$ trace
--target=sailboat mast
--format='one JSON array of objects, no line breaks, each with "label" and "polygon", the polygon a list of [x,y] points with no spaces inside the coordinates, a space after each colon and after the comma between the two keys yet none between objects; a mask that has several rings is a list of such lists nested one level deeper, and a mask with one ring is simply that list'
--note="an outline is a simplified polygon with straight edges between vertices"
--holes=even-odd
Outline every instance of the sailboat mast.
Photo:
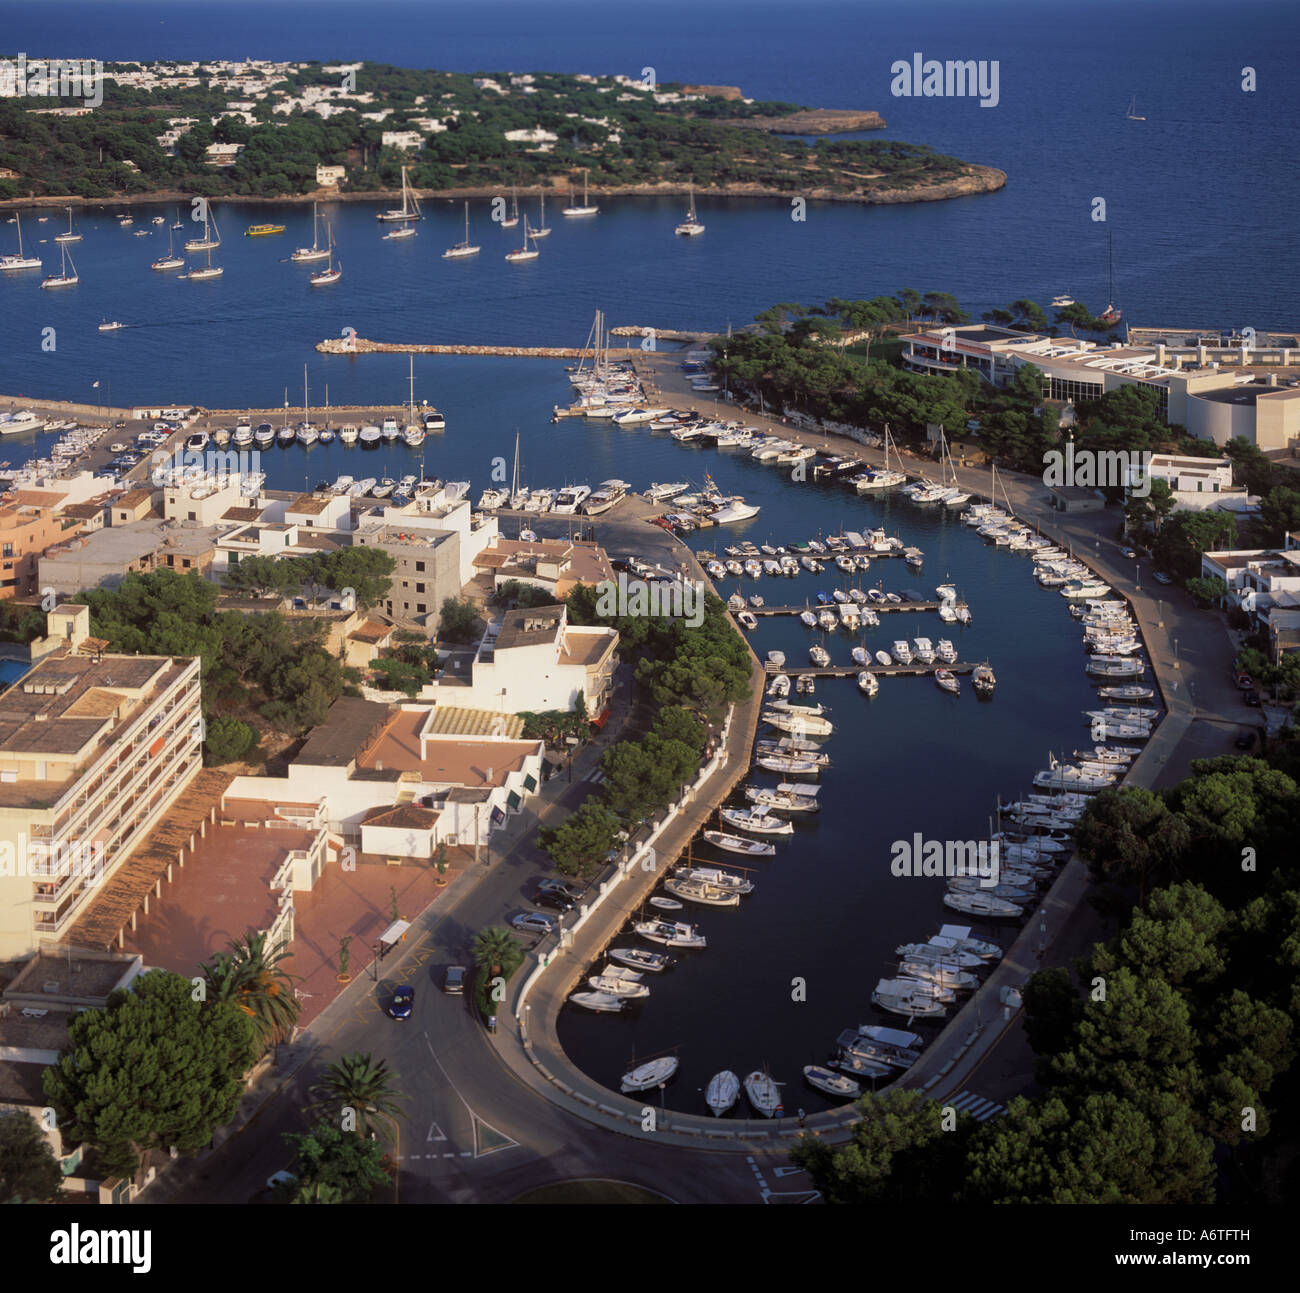
[{"label": "sailboat mast", "polygon": [[308,375],[307,364],[304,364],[304,424],[308,423]]},{"label": "sailboat mast", "polygon": [[409,422],[414,425],[413,355],[408,357],[409,384]]}]

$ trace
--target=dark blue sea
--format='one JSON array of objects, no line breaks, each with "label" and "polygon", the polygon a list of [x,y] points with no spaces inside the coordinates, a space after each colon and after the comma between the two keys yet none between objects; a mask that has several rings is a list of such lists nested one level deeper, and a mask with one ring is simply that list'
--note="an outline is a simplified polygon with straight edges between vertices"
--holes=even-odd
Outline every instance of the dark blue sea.
[{"label": "dark blue sea", "polygon": [[[810,203],[806,222],[792,222],[786,202],[698,197],[703,237],[674,239],[680,199],[602,199],[599,218],[575,223],[547,210],[553,233],[530,266],[504,262],[518,236],[491,225],[485,199],[470,206],[478,259],[444,263],[439,253],[461,237],[461,204],[430,199],[416,239],[385,243],[368,204],[327,207],[345,274],[337,286],[313,291],[288,252],[311,237],[311,209],[220,205],[222,280],[200,284],[149,271],[167,243],[149,208],[135,208],[137,239],[104,209],[79,213],[78,288],[43,293],[37,275],[0,281],[0,392],[120,404],[298,405],[306,363],[312,404],[406,400],[405,356],[323,357],[313,345],[350,327],[373,340],[581,345],[598,307],[615,323],[699,329],[742,325],[769,303],[891,293],[903,287],[953,292],[972,314],[1025,295],[1044,303],[1059,292],[1104,305],[1108,235],[1113,234],[1117,296],[1129,323],[1296,328],[1300,233],[1294,127],[1300,95],[1300,43],[1294,5],[1101,2],[1078,6],[994,0],[913,4],[722,2],[641,5],[502,3],[90,3],[0,4],[7,51],[65,57],[373,60],[472,71],[581,71],[740,86],[747,96],[882,112],[886,137],[918,142],[1008,172],[1003,191],[956,201],[889,207]],[[1025,558],[988,547],[950,514],[790,481],[738,454],[696,449],[644,431],[548,420],[568,391],[561,362],[423,357],[415,361],[416,394],[444,410],[449,429],[419,450],[369,454],[365,475],[425,470],[486,485],[492,457],[510,457],[519,431],[523,476],[533,487],[620,476],[636,485],[710,474],[763,507],[743,535],[780,542],[879,523],[927,551],[922,575],[880,561],[868,581],[926,591],[951,577],[971,601],[975,623],[953,634],[928,615],[867,634],[873,650],[899,635],[954,636],[963,659],[992,661],[1000,682],[992,704],[943,695],[928,679],[888,679],[870,702],[847,680],[819,687],[836,725],[823,814],[758,871],[758,891],[738,909],[699,915],[711,945],[654,985],[651,1001],[626,1019],[566,1015],[563,1039],[596,1077],[615,1082],[629,1057],[679,1046],[683,1070],[666,1098],[675,1107],[702,1110],[700,1089],[714,1070],[771,1064],[791,1106],[823,1103],[798,1085],[801,1066],[820,1059],[840,1028],[875,1018],[867,999],[895,943],[928,937],[945,917],[935,883],[889,876],[889,843],[913,836],[971,839],[984,830],[996,796],[1020,793],[1049,754],[1083,743],[1086,687],[1077,632],[1061,598],[1035,587]],[[1000,102],[890,96],[890,64],[912,57],[998,60]],[[290,488],[356,470],[358,457],[336,446],[264,453],[271,484]],[[806,659],[808,636],[795,622],[763,622],[754,645]],[[764,596],[799,601],[838,581],[831,574],[762,584]],[[50,267],[58,264],[56,213],[23,229]],[[243,228],[272,214],[290,226],[282,238],[244,239]],[[2,456],[18,462],[32,447],[5,441]],[[111,335],[95,330],[104,317],[131,325]],[[1258,89],[1242,92],[1243,68],[1255,68]],[[0,250],[9,251],[14,227],[0,224]],[[1133,97],[1145,122],[1125,119]]]}]

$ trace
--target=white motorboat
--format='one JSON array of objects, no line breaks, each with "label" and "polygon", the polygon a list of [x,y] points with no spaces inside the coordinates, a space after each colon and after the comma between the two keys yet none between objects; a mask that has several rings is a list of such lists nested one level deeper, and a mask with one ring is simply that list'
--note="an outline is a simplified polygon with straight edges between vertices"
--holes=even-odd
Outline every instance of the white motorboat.
[{"label": "white motorboat", "polygon": [[765,770],[790,775],[818,775],[819,765],[812,761],[789,756],[773,754],[771,755],[759,755],[755,761],[759,767]]},{"label": "white motorboat", "polygon": [[733,907],[739,905],[740,894],[732,889],[715,887],[704,882],[673,876],[665,880],[665,889],[686,901],[714,907]]},{"label": "white motorboat", "polygon": [[740,625],[747,630],[753,630],[757,628],[757,619],[750,611],[744,610],[737,613],[737,620]]},{"label": "white motorboat", "polygon": [[941,963],[964,969],[981,969],[985,963],[983,959],[974,953],[961,950],[952,944],[952,940],[937,940],[929,943],[913,943],[901,945],[895,950],[905,963],[916,965],[928,963]]},{"label": "white motorboat", "polygon": [[944,905],[967,914],[988,918],[1002,918],[1019,917],[1024,913],[1022,907],[1000,898],[993,897],[983,892],[966,893],[950,891],[945,894],[943,899]]},{"label": "white motorboat", "polygon": [[775,845],[759,840],[752,840],[724,832],[711,830],[705,830],[702,836],[706,841],[723,850],[745,856],[756,857],[770,857],[775,855]]},{"label": "white motorboat", "polygon": [[935,679],[938,686],[942,689],[952,694],[960,694],[960,683],[956,676],[946,669],[938,669],[935,673]]},{"label": "white motorboat", "polygon": [[898,665],[909,665],[912,661],[912,651],[906,640],[898,640],[893,643],[890,654]]},{"label": "white motorboat", "polygon": [[654,895],[649,900],[649,905],[662,910],[681,910],[684,905],[682,903],[674,899],[659,895]]},{"label": "white motorboat", "polygon": [[605,966],[601,973],[589,977],[588,982],[591,988],[597,992],[625,999],[641,999],[649,996],[649,987],[641,982],[639,972],[610,964]]},{"label": "white motorboat", "polygon": [[879,690],[879,684],[874,674],[864,670],[857,675],[857,684],[861,692],[868,696],[875,696]]},{"label": "white motorboat", "polygon": [[661,972],[673,963],[672,959],[665,954],[635,947],[629,948],[610,948],[607,954],[611,961],[642,971],[657,973]]},{"label": "white motorboat", "polygon": [[623,1010],[627,1003],[623,997],[601,991],[576,992],[568,998],[572,1003],[594,1012],[615,1013]]},{"label": "white motorboat", "polygon": [[780,730],[799,736],[827,736],[833,733],[833,726],[829,720],[819,715],[809,715],[788,711],[764,710],[761,716],[763,721]]},{"label": "white motorboat", "polygon": [[707,946],[706,938],[697,932],[694,926],[680,922],[658,921],[653,920],[635,923],[633,928],[638,935],[666,946],[693,948],[703,948]]},{"label": "white motorboat", "polygon": [[808,1065],[803,1068],[804,1075],[809,1084],[826,1094],[842,1099],[856,1099],[861,1095],[862,1089],[859,1083],[848,1077],[838,1074],[827,1068],[816,1065]]},{"label": "white motorboat", "polygon": [[752,809],[721,809],[719,815],[723,824],[736,829],[762,835],[780,835],[785,836],[793,834],[793,826],[789,821],[772,816],[765,807],[756,807]]},{"label": "white motorboat", "polygon": [[1114,773],[1092,772],[1075,765],[1058,763],[1053,759],[1050,767],[1035,774],[1033,784],[1042,788],[1088,792],[1100,791],[1116,784],[1118,779]]},{"label": "white motorboat", "polygon": [[725,1069],[711,1077],[706,1092],[706,1103],[715,1117],[719,1117],[730,1111],[737,1101],[740,1090],[740,1080],[734,1072]]},{"label": "white motorboat", "polygon": [[931,639],[921,637],[913,640],[912,645],[914,659],[920,663],[928,665],[934,662],[935,653]]},{"label": "white motorboat", "polygon": [[783,1116],[784,1108],[780,1097],[779,1084],[765,1071],[756,1070],[746,1076],[743,1083],[745,1091],[751,1105],[756,1112],[767,1118]]},{"label": "white motorboat", "polygon": [[643,1091],[665,1083],[677,1072],[679,1061],[675,1056],[666,1056],[639,1065],[623,1076],[620,1089],[624,1093]]},{"label": "white motorboat", "polygon": [[945,1003],[928,996],[907,990],[897,991],[884,990],[883,984],[892,981],[883,981],[871,994],[871,1001],[882,1010],[911,1018],[937,1018],[946,1014],[947,1008]]},{"label": "white motorboat", "polygon": [[[784,812],[802,812],[817,813],[820,807],[815,797],[787,790],[780,787],[774,790],[766,787],[758,787],[748,786],[744,792],[747,800],[773,811]],[[817,787],[801,787],[800,789],[817,789]]]},{"label": "white motorboat", "polygon": [[957,658],[957,651],[951,640],[941,638],[935,647],[935,657],[946,664],[956,663]]},{"label": "white motorboat", "polygon": [[677,868],[677,875],[684,879],[702,883],[718,889],[729,890],[742,895],[752,892],[754,888],[754,882],[732,872],[709,866],[684,865]]}]

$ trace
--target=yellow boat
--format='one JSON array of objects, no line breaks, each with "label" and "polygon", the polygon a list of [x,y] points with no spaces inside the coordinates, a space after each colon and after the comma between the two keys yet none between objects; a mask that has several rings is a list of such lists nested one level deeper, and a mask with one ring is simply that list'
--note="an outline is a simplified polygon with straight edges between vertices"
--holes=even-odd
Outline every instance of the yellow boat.
[{"label": "yellow boat", "polygon": [[277,234],[285,232],[285,226],[277,224],[257,224],[249,227],[245,232],[245,236],[257,237]]}]

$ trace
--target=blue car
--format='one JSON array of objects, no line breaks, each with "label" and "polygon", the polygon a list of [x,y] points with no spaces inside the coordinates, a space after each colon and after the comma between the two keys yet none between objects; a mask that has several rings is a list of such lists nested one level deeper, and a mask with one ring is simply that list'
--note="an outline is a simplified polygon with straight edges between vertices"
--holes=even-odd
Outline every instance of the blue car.
[{"label": "blue car", "polygon": [[411,1017],[413,1007],[414,991],[411,985],[401,985],[395,991],[389,1005],[388,1012],[394,1020],[405,1020]]}]

